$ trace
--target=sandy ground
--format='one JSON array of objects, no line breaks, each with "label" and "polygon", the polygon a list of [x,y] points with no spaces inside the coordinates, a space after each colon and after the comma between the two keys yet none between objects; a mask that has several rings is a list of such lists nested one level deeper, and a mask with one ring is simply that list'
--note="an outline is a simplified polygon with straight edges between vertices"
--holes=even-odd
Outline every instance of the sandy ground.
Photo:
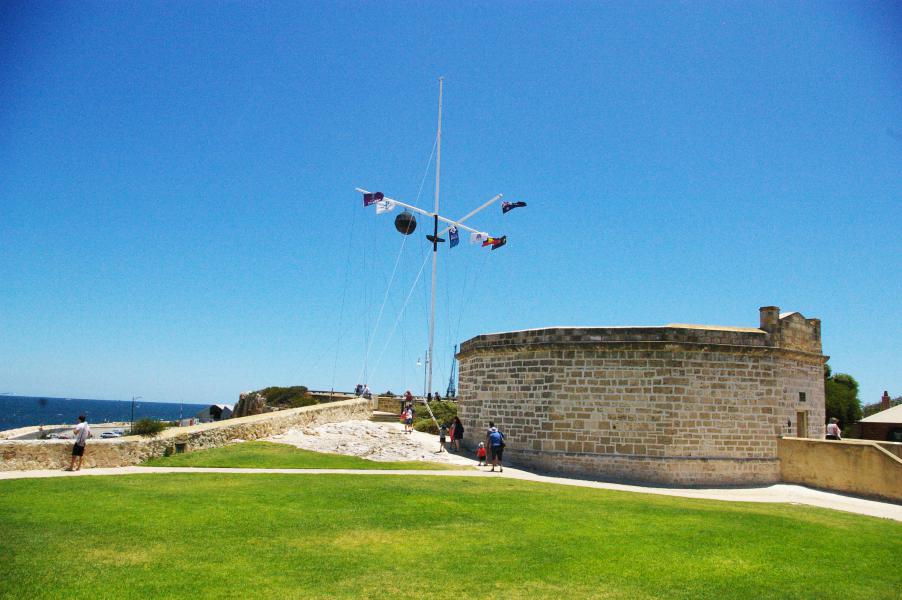
[{"label": "sandy ground", "polygon": [[439,452],[438,436],[420,432],[404,433],[402,424],[355,420],[306,428],[292,429],[283,434],[267,438],[267,441],[289,444],[302,449],[355,456],[375,461],[385,462],[394,461],[423,461],[474,466],[478,463],[471,454],[462,448],[461,454],[450,452]]}]

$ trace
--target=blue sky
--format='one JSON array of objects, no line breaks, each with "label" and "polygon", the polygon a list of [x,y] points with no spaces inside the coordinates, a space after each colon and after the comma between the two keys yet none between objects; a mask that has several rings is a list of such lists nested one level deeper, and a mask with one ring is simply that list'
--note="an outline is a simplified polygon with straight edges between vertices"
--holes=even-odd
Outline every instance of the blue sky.
[{"label": "blue sky", "polygon": [[497,193],[530,205],[503,216],[495,206],[471,221],[481,229],[508,236],[508,246],[493,252],[467,244],[440,253],[435,386],[445,391],[453,344],[481,333],[559,325],[661,325],[672,322],[757,326],[759,305],[776,305],[822,319],[824,349],[834,370],[856,376],[865,403],[902,393],[902,244],[899,236],[902,204],[902,11],[888,3],[428,3],[2,3],[0,14],[0,392],[114,399],[140,394],[148,401],[234,402],[241,391],[279,384],[348,390],[365,376],[375,391],[422,390],[428,271],[414,284],[427,250],[424,238],[395,234],[391,219],[363,209],[356,185],[424,206],[432,205],[433,173],[427,167],[435,136],[437,76],[445,76],[441,212],[458,217]]}]

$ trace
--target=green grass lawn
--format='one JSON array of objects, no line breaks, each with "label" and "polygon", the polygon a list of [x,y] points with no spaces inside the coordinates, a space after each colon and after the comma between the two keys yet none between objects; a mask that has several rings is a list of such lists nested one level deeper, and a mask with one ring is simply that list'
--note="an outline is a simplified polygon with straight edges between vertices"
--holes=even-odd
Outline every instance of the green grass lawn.
[{"label": "green grass lawn", "polygon": [[900,523],[801,506],[729,503],[664,497],[478,477],[241,474],[150,474],[140,475],[0,481],[0,597],[5,598],[416,598],[609,598],[629,600],[649,598],[721,599],[740,598],[898,598],[902,584],[902,527]]},{"label": "green grass lawn", "polygon": [[300,449],[290,445],[270,442],[255,441],[236,444],[148,460],[144,464],[148,466],[191,467],[267,468],[328,469],[380,469],[429,470],[453,470],[468,469],[472,467],[417,461],[395,462],[378,462],[351,456],[316,452]]}]

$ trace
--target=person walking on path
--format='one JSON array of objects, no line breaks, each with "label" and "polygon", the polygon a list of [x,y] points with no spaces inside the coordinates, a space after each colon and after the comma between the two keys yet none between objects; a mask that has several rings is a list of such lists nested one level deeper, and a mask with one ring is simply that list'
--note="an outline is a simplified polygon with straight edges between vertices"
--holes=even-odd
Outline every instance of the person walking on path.
[{"label": "person walking on path", "polygon": [[495,472],[495,466],[499,467],[499,472],[503,472],[502,460],[505,443],[505,436],[494,424],[494,422],[490,422],[486,441],[490,449],[492,464],[491,472]]},{"label": "person walking on path", "polygon": [[403,419],[405,433],[411,433],[414,414],[412,404],[407,404],[402,415]]},{"label": "person walking on path", "polygon": [[838,419],[834,417],[831,418],[829,423],[826,427],[826,440],[841,440],[841,431],[838,425]]},{"label": "person walking on path", "polygon": [[457,452],[460,452],[460,442],[463,438],[464,432],[464,428],[458,416],[455,416],[452,425],[451,446],[456,449]]},{"label": "person walking on path", "polygon": [[438,452],[440,453],[445,451],[446,437],[448,429],[446,424],[442,424],[439,430],[439,436],[440,448]]},{"label": "person walking on path", "polygon": [[[88,438],[93,437],[84,415],[78,417],[78,423],[74,429],[75,441],[72,450],[72,456],[70,465],[67,471],[76,471],[81,469],[86,443]],[[77,467],[75,466],[77,459]]]},{"label": "person walking on path", "polygon": [[414,399],[411,391],[407,390],[404,395],[400,402],[400,413],[403,414],[405,406],[408,404],[413,405]]}]

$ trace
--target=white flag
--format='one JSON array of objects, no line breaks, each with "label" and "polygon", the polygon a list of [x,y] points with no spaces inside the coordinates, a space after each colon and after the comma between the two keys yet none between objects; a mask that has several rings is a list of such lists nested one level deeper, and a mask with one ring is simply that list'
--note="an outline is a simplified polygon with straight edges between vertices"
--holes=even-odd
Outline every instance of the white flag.
[{"label": "white flag", "polygon": [[470,244],[482,244],[487,238],[488,240],[488,235],[484,233],[471,233],[470,238]]},{"label": "white flag", "polygon": [[388,199],[376,202],[376,214],[380,214],[394,210],[395,204]]}]

